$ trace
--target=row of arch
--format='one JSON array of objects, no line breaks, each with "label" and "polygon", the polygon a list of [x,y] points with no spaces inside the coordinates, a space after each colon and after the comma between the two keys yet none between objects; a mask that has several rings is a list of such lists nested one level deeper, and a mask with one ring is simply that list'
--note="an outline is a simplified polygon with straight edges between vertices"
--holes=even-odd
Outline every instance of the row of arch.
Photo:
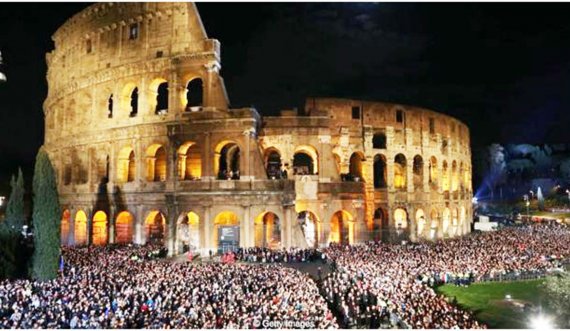
[{"label": "row of arch", "polygon": [[[168,81],[161,78],[156,78],[150,85],[149,90],[153,100],[150,106],[154,108],[154,113],[158,115],[168,112],[169,106],[169,88]],[[203,105],[203,94],[204,96],[203,81],[201,78],[193,78],[186,83],[186,90],[181,101],[185,106],[185,111],[192,111]],[[130,117],[136,117],[139,110],[139,104],[140,92],[138,86],[133,83],[128,83],[122,88],[119,103],[121,109],[128,110]],[[115,110],[116,101],[114,95],[110,94],[107,104],[108,117],[113,118]]]}]

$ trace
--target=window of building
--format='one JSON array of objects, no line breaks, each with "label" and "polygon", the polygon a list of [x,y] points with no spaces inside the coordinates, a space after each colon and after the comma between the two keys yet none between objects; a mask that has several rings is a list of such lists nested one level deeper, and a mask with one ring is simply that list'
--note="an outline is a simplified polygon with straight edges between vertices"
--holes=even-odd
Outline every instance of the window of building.
[{"label": "window of building", "polygon": [[130,103],[131,107],[130,117],[134,117],[137,115],[138,111],[138,88],[135,87],[135,88],[132,92],[130,97],[131,101]]},{"label": "window of building", "polygon": [[399,123],[403,123],[404,121],[404,114],[402,110],[397,110],[396,113],[396,121]]},{"label": "window of building", "polygon": [[112,118],[113,116],[113,94],[111,94],[108,100],[108,118]]},{"label": "window of building", "polygon": [[87,39],[86,44],[86,53],[88,54],[92,52],[92,43],[91,39]]},{"label": "window of building", "polygon": [[354,106],[356,107],[352,107],[352,119],[360,119],[361,116],[360,111],[361,113],[361,108],[358,106]]},{"label": "window of building", "polygon": [[138,38],[139,32],[139,27],[138,23],[134,23],[129,26],[129,38],[130,40],[134,40]]},{"label": "window of building", "polygon": [[430,118],[429,121],[429,130],[430,134],[434,134],[435,132],[435,122],[434,118]]},{"label": "window of building", "polygon": [[376,133],[378,134],[374,134],[372,144],[373,144],[373,148],[378,149],[385,149],[386,147],[386,137],[384,133]]}]

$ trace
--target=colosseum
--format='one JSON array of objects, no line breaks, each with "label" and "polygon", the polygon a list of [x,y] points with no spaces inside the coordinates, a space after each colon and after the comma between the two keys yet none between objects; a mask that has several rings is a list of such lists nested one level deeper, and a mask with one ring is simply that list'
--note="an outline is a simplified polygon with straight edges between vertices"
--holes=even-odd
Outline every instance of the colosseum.
[{"label": "colosseum", "polygon": [[471,157],[468,127],[457,119],[425,109],[397,104],[330,98],[307,98],[303,109],[282,110],[279,116],[262,116],[254,108],[231,108],[221,74],[220,41],[208,38],[195,5],[190,3],[99,3],[91,6],[72,17],[53,34],[55,49],[47,54],[49,92],[44,104],[45,124],[45,146],[56,169],[62,210],[61,241],[65,245],[160,242],[171,255],[191,250],[203,253],[241,247],[321,247],[333,242],[354,244],[370,240],[399,241],[435,240],[462,235],[470,231],[472,219]]}]

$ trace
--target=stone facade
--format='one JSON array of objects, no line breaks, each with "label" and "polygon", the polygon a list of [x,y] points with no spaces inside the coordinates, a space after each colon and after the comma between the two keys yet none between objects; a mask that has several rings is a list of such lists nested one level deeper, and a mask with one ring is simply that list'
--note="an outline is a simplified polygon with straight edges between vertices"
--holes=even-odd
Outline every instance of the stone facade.
[{"label": "stone facade", "polygon": [[220,42],[208,38],[193,3],[102,3],[90,6],[67,21],[53,36],[56,49],[47,54],[49,92],[44,104],[45,124],[45,146],[57,171],[59,192],[64,209],[62,220],[62,243],[67,244],[101,244],[117,242],[143,243],[155,240],[164,242],[171,255],[189,249],[205,252],[223,247],[232,235],[239,235],[228,245],[281,247],[323,245],[336,241],[356,243],[368,240],[438,239],[468,233],[472,219],[471,155],[468,128],[458,120],[429,110],[401,105],[342,99],[308,98],[303,113],[293,110],[282,111],[280,116],[262,118],[256,109],[231,109],[221,74]]}]

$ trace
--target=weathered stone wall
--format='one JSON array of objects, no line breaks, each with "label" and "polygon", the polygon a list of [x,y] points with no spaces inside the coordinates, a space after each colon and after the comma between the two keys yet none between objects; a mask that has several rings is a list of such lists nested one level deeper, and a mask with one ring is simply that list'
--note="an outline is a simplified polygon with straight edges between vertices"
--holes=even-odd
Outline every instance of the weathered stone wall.
[{"label": "weathered stone wall", "polygon": [[[255,109],[231,109],[221,76],[220,43],[207,37],[194,3],[103,3],[93,5],[71,18],[53,36],[56,48],[47,55],[49,92],[44,104],[45,124],[45,145],[56,168],[61,199],[66,210],[64,244],[78,244],[85,236],[87,243],[127,241],[142,243],[152,239],[150,229],[161,221],[148,220],[159,212],[163,219],[164,241],[172,255],[182,249],[181,226],[190,226],[189,211],[198,219],[192,231],[197,232],[194,248],[203,252],[217,249],[217,226],[231,225],[240,226],[239,245],[257,246],[265,231],[281,232],[277,246],[300,246],[304,239],[298,237],[302,230],[297,219],[304,211],[314,214],[317,245],[326,245],[333,240],[354,243],[372,239],[390,240],[427,238],[434,239],[463,234],[470,230],[472,193],[469,129],[458,120],[429,110],[408,106],[343,99],[312,98],[307,100],[304,114],[283,110],[282,116],[261,118]],[[312,160],[311,173],[302,173],[311,165],[295,166],[301,153]],[[385,159],[382,184],[377,184],[380,171],[375,171],[375,160]],[[270,153],[278,153],[278,172],[269,172]],[[424,175],[414,174],[414,158],[421,158],[420,172]],[[280,225],[263,223],[268,212]],[[105,212],[104,227],[95,224],[103,220],[95,215],[98,211]],[[105,241],[98,237],[102,228],[106,231]],[[383,137],[380,148],[374,135]],[[397,158],[404,161],[401,167],[394,162]],[[437,161],[430,167],[431,157]]]}]

